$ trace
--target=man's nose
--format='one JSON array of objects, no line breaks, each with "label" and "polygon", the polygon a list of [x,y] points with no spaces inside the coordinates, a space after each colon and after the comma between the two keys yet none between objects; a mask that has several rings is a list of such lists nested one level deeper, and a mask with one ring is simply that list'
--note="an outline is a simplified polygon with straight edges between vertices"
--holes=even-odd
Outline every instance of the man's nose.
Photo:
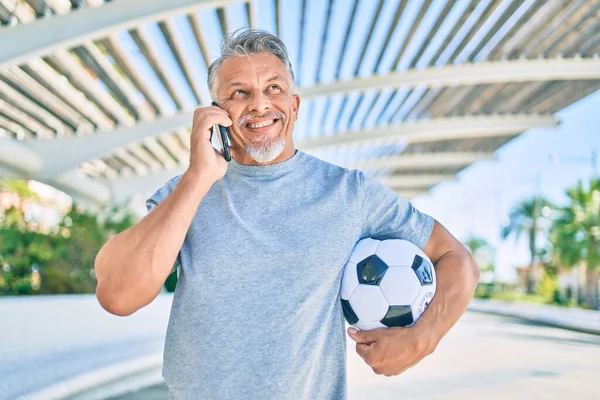
[{"label": "man's nose", "polygon": [[271,107],[271,102],[268,96],[267,96],[261,91],[257,91],[252,94],[251,99],[251,111],[261,114],[266,113],[264,112],[270,111]]}]

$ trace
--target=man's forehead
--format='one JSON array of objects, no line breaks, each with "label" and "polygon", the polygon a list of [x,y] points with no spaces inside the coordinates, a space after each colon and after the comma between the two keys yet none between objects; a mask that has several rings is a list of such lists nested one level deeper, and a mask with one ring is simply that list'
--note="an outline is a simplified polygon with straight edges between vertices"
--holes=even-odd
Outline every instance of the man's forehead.
[{"label": "man's forehead", "polygon": [[275,56],[269,53],[261,53],[247,56],[229,57],[223,63],[219,71],[224,85],[229,86],[233,83],[251,80],[268,81],[277,79],[286,81],[290,79],[289,72],[286,68],[281,60]]}]

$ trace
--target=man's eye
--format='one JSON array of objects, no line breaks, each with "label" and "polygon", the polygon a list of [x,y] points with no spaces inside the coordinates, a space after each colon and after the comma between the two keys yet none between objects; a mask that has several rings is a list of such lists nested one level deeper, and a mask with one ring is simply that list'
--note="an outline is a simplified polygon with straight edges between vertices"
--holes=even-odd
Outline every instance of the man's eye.
[{"label": "man's eye", "polygon": [[241,95],[245,95],[248,93],[245,90],[239,89],[235,91],[234,94],[234,95],[243,94]]},{"label": "man's eye", "polygon": [[270,85],[269,88],[271,90],[278,90],[281,88],[277,85]]}]

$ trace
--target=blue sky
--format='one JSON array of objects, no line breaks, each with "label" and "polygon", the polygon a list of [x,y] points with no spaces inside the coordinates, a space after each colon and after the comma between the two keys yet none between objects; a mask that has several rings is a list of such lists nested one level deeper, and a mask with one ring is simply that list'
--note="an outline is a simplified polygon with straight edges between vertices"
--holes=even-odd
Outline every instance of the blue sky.
[{"label": "blue sky", "polygon": [[[477,163],[461,173],[456,180],[438,186],[428,195],[414,199],[415,205],[436,217],[462,240],[471,233],[482,235],[498,247],[500,278],[511,280],[514,275],[512,266],[527,263],[525,243],[498,242],[499,226],[513,204],[537,191],[558,203],[564,200],[564,191],[578,180],[590,176],[589,163],[568,161],[555,165],[548,158],[556,152],[565,157],[589,157],[591,148],[600,148],[600,136],[597,128],[600,124],[600,96],[598,92],[558,113],[561,123],[558,128],[533,130],[512,141],[497,152],[498,161]],[[387,47],[383,49],[383,42],[400,0],[385,0],[370,41],[367,36],[378,1],[359,0],[356,19],[348,33],[348,47],[343,60],[339,59],[353,2],[335,0],[327,40],[323,40],[328,1],[308,0],[303,46],[300,50],[300,29],[301,0],[282,1],[280,15],[284,16],[280,36],[287,45],[299,86],[309,86],[317,81],[327,83],[335,81],[336,69],[340,64],[340,80],[351,78],[357,68],[362,77],[389,72],[395,57],[422,5],[424,0],[413,0],[408,3]],[[323,135],[334,135],[358,129],[371,102],[364,100],[353,120],[350,115],[359,97],[351,94],[338,126],[334,124],[342,102],[341,96],[333,96],[328,118],[323,117],[325,99],[303,100],[299,121],[294,134],[295,140]],[[168,75],[173,81],[176,89],[184,98],[186,109],[195,107],[193,96],[156,23],[147,23],[142,28],[151,40],[160,58],[165,61]],[[162,98],[171,114],[175,112],[175,105],[127,32],[123,32],[118,36],[134,64],[148,83]],[[444,19],[438,32],[426,46],[416,68],[425,68],[470,1],[457,0]],[[446,0],[434,0],[398,65],[397,71],[406,70],[422,41],[446,4]],[[206,69],[191,29],[185,16],[174,17],[176,32],[184,40],[186,52],[197,67],[193,72],[200,82],[206,82]],[[211,59],[217,58],[222,37],[216,11],[202,8],[198,14]],[[444,64],[491,0],[482,0],[434,65]],[[464,61],[511,1],[504,0],[455,60],[456,64]],[[491,47],[535,1],[527,0],[474,57],[476,62],[485,58]],[[398,123],[422,89],[416,89],[394,118],[392,113],[409,92],[401,89],[393,98],[383,119]],[[275,9],[273,0],[258,0],[259,27],[275,33]],[[345,152],[347,158],[386,155],[402,152],[404,145],[374,148],[366,152],[353,148]],[[247,25],[245,5],[239,3],[227,6],[228,20],[231,30]],[[383,106],[393,93],[385,90],[366,120],[365,128],[373,127]],[[368,45],[361,66],[356,65],[362,49],[368,39]],[[205,103],[210,98],[203,84],[202,91]],[[366,91],[367,100],[374,99],[375,92]],[[376,70],[375,65],[381,54],[383,59]],[[539,173],[539,186],[534,182]]]},{"label": "blue sky", "polygon": [[[564,204],[567,199],[564,192],[581,180],[588,181],[592,173],[590,158],[592,149],[600,150],[600,90],[592,94],[555,114],[561,122],[557,128],[530,130],[496,151],[498,161],[478,162],[461,172],[454,181],[438,185],[428,195],[415,198],[413,202],[418,208],[434,216],[458,237],[462,240],[472,234],[481,235],[497,248],[498,257],[496,261],[500,277],[506,280],[514,279],[514,266],[528,263],[528,256],[525,239],[516,243],[512,237],[503,242],[499,239],[500,226],[514,204],[539,192],[545,197],[558,204]],[[559,163],[554,163],[554,154],[559,155]]]}]

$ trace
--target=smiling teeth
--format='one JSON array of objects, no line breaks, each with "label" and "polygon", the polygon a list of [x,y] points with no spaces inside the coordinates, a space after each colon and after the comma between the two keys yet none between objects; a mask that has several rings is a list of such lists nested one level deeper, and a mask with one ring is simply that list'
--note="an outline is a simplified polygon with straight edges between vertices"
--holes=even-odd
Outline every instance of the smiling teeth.
[{"label": "smiling teeth", "polygon": [[248,124],[248,127],[251,128],[259,128],[269,126],[275,123],[274,119],[270,121],[266,121],[261,123],[252,124]]}]

